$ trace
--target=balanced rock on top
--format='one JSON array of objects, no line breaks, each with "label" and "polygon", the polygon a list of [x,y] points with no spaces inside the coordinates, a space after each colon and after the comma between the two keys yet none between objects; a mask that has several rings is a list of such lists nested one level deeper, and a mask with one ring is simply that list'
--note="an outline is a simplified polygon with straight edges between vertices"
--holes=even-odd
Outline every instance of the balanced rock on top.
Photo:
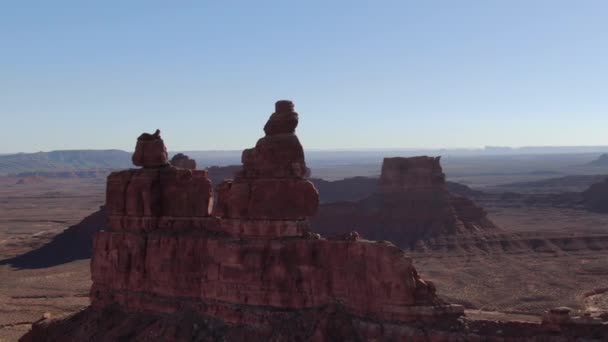
[{"label": "balanced rock on top", "polygon": [[154,134],[144,133],[138,137],[135,152],[132,157],[132,161],[134,165],[146,168],[155,168],[168,165],[168,154],[164,142],[160,136],[160,130],[157,129]]},{"label": "balanced rock on top", "polygon": [[286,100],[280,100],[275,103],[275,111],[270,118],[264,127],[264,130],[267,136],[282,134],[293,134],[298,124],[298,114],[294,110],[294,106],[293,102]]},{"label": "balanced rock on top", "polygon": [[294,104],[290,101],[283,100],[275,102],[275,111],[268,120],[264,128],[266,136],[258,140],[254,148],[244,150],[242,156],[243,170],[240,175],[242,178],[295,178],[302,179],[306,177],[308,172],[305,161],[304,150],[295,132],[298,122],[298,115],[294,110]]}]

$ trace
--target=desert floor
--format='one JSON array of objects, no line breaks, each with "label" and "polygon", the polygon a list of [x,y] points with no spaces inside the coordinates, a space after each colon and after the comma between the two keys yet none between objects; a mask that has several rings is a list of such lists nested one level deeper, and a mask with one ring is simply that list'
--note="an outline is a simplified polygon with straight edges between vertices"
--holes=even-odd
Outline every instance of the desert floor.
[{"label": "desert floor", "polygon": [[[47,313],[58,316],[74,312],[88,305],[88,292],[90,285],[89,260],[79,260],[47,268],[17,269],[1,261],[37,248],[46,243],[54,236],[98,209],[104,201],[105,179],[44,179],[18,184],[16,178],[0,177],[0,293],[0,341],[14,341],[26,332],[32,323]],[[582,246],[579,250],[568,252],[561,251],[553,252],[523,251],[511,253],[485,253],[478,251],[469,254],[431,253],[411,253],[416,266],[423,277],[434,282],[440,295],[450,301],[463,304],[475,315],[476,310],[537,314],[550,307],[567,306],[581,310],[608,310],[608,250],[595,250]],[[485,207],[494,221],[507,232],[522,233],[532,232],[542,236],[577,234],[592,240],[595,235],[608,233],[608,215],[592,214],[583,210],[569,209],[512,207],[493,203],[479,203]]]}]

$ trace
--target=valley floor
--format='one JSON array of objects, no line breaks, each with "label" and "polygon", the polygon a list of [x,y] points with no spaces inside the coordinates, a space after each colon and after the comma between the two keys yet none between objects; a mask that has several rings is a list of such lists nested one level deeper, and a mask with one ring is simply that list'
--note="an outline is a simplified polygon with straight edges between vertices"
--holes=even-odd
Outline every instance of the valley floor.
[{"label": "valley floor", "polygon": [[[541,251],[530,250],[501,253],[478,251],[471,253],[456,253],[442,252],[410,253],[420,274],[436,284],[438,293],[450,302],[464,304],[472,316],[519,318],[527,320],[537,320],[540,313],[551,307],[567,306],[580,310],[608,310],[608,250],[594,250],[584,244],[570,251],[557,250]],[[31,323],[48,313],[54,316],[75,312],[88,305],[88,292],[90,285],[89,260],[79,260],[46,268],[18,269],[1,261],[21,254],[47,243],[53,236],[97,210],[104,200],[105,180],[45,180],[41,183],[15,184],[16,179],[2,178],[0,182],[0,324],[0,341],[14,341],[29,329]],[[512,207],[493,203],[479,203],[486,207],[492,220],[508,233],[523,234],[533,233],[537,236],[587,236],[591,242],[595,236],[608,235],[608,215],[592,214],[582,210],[573,209]],[[510,312],[509,316],[494,311]]]}]

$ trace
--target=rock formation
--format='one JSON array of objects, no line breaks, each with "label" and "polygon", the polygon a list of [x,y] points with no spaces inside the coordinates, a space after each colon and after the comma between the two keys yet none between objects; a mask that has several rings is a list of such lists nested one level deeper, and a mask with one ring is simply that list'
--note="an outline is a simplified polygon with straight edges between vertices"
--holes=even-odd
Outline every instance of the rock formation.
[{"label": "rock formation", "polygon": [[177,154],[173,156],[170,162],[171,165],[176,167],[178,168],[189,169],[193,170],[196,169],[196,161],[190,158],[186,155],[182,153],[177,153]]},{"label": "rock formation", "polygon": [[135,152],[132,157],[132,160],[134,165],[146,168],[155,168],[168,165],[168,154],[163,141],[160,136],[160,130],[157,129],[154,134],[144,133],[138,137]]},{"label": "rock formation", "polygon": [[601,182],[593,184],[586,190],[582,193],[583,201],[586,208],[591,211],[602,213],[608,213],[608,178]]},{"label": "rock formation", "polygon": [[251,223],[241,224],[243,219],[273,222],[263,224],[282,225],[286,230],[281,235],[301,235],[306,229],[305,218],[315,215],[319,202],[319,195],[313,184],[305,178],[308,170],[304,158],[304,152],[295,131],[298,121],[298,114],[293,111],[293,104],[288,101],[277,101],[275,110],[265,126],[266,136],[258,140],[254,148],[244,150],[242,156],[243,168],[236,176],[234,180],[227,180],[218,186],[218,201],[215,207],[215,215],[223,217],[225,222],[232,222],[243,230],[243,235],[258,235],[253,231],[249,232],[248,227],[257,225]]},{"label": "rock formation", "polygon": [[602,167],[608,166],[608,153],[603,153],[605,154],[602,154],[596,159],[589,163],[589,165],[593,166],[597,166]]},{"label": "rock formation", "polygon": [[[145,168],[112,173],[108,178],[106,207],[110,218],[106,229],[97,233],[91,267],[93,284],[90,293],[91,307],[64,319],[52,321],[43,318],[21,341],[112,341],[116,340],[209,341],[458,341],[525,333],[534,336],[544,332],[540,324],[522,329],[499,324],[489,325],[479,323],[476,331],[470,332],[463,317],[463,307],[445,304],[436,294],[434,285],[420,278],[410,259],[400,249],[389,243],[364,240],[354,231],[336,239],[326,240],[308,230],[307,219],[314,214],[318,203],[318,193],[302,171],[306,169],[301,146],[295,133],[297,117],[290,102],[280,101],[266,126],[266,134],[253,149],[245,150],[243,154],[244,169],[234,180],[220,183],[218,205],[211,216],[212,191],[206,172],[176,168],[160,163],[143,163]],[[582,328],[588,336],[605,336],[605,325]],[[164,149],[155,144],[156,155],[144,154],[146,160],[161,160]]]},{"label": "rock formation", "polygon": [[[70,336],[63,335],[60,322],[49,325],[40,324],[24,339],[57,340],[110,338],[116,331],[109,327],[90,326],[111,310],[113,316],[147,315],[160,324],[167,324],[163,315],[170,314],[181,317],[185,311],[195,316],[200,325],[205,319],[220,321],[222,326],[248,325],[252,335],[264,340],[279,332],[281,339],[305,335],[307,339],[323,340],[323,336],[358,336],[362,338],[385,334],[376,321],[407,322],[436,322],[440,316],[447,325],[458,325],[456,318],[462,315],[462,308],[445,304],[435,294],[435,287],[419,277],[409,258],[394,245],[358,239],[356,233],[339,240],[326,240],[309,232],[307,218],[315,214],[318,204],[318,192],[307,179],[303,150],[295,133],[298,117],[289,101],[280,101],[265,127],[266,136],[258,141],[256,147],[243,152],[243,171],[233,180],[218,185],[219,198],[212,217],[210,212],[213,195],[206,171],[179,169],[163,164],[165,149],[159,135],[141,135],[136,152],[144,155],[133,158],[145,168],[114,172],[108,177],[107,196],[108,226],[96,236],[91,267],[92,274],[91,307],[63,323],[85,320],[90,324],[75,326]],[[294,319],[311,327],[298,331],[282,328],[273,333],[274,327],[289,326]],[[424,336],[424,330],[416,327],[406,332],[409,336]],[[134,325],[128,336],[145,337],[144,332]],[[302,318],[318,311],[314,318]],[[347,324],[343,329],[335,324]]]},{"label": "rock formation", "polygon": [[483,209],[477,206],[469,199],[452,195],[448,190],[439,159],[424,156],[408,158],[384,158],[381,177],[378,182],[377,192],[362,200],[355,202],[342,202],[325,204],[313,221],[313,228],[319,233],[331,235],[344,233],[356,229],[363,237],[375,240],[388,240],[403,248],[413,248],[418,241],[444,236],[485,230],[495,228]]}]

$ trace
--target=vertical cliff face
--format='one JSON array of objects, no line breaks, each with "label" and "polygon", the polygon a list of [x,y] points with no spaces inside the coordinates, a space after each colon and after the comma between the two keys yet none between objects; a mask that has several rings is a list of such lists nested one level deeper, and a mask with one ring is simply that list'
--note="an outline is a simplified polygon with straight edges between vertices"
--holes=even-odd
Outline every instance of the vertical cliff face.
[{"label": "vertical cliff face", "polygon": [[407,158],[384,158],[381,175],[376,193],[362,200],[355,202],[325,203],[313,221],[314,230],[324,234],[331,235],[356,230],[366,238],[377,240],[389,240],[404,248],[413,247],[417,242],[438,237],[469,233],[495,228],[494,224],[488,219],[485,211],[466,198],[453,196],[449,193],[439,158],[422,156]]},{"label": "vertical cliff face", "polygon": [[440,165],[440,157],[432,157],[421,156],[417,157],[405,158],[400,157],[384,158],[381,175],[379,181],[379,192],[385,194],[402,194],[414,190],[421,190],[427,192],[434,192],[444,194],[447,190],[446,185],[445,176]]}]

